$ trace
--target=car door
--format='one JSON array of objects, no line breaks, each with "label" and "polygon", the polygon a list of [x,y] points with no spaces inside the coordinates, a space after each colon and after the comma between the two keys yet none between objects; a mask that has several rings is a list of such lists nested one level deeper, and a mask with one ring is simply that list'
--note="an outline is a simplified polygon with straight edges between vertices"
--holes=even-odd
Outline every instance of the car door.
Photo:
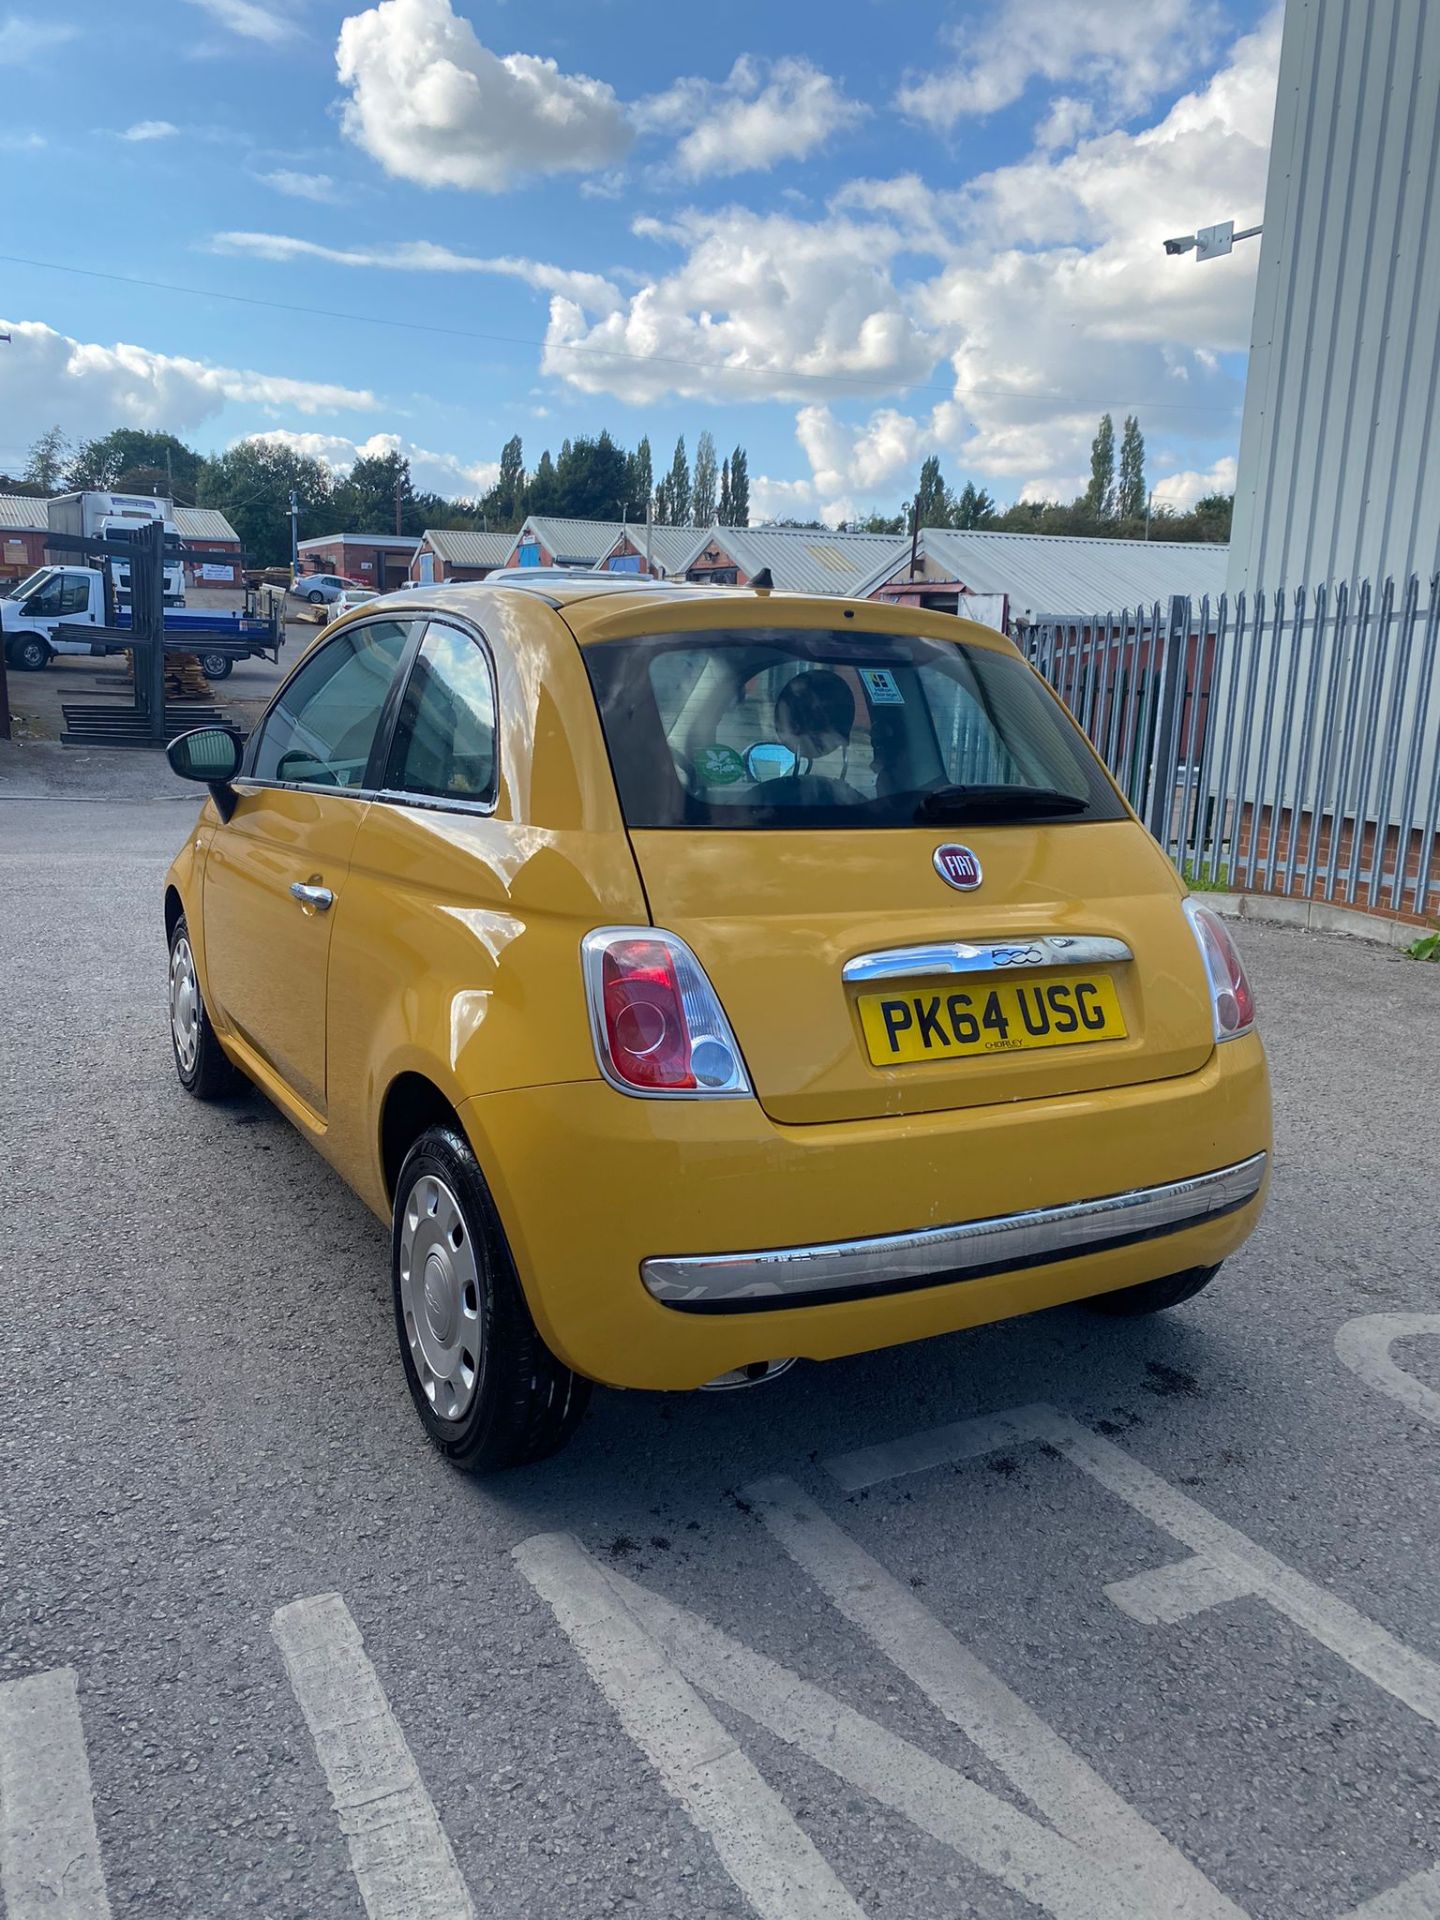
[{"label": "car door", "polygon": [[352,627],[315,648],[278,695],[248,746],[233,815],[213,835],[206,863],[203,902],[207,983],[213,1016],[276,1073],[318,1118],[326,1113],[326,984],[332,929],[344,910],[344,892],[352,845],[374,783],[371,765],[383,714],[414,631],[413,621],[377,620]]}]

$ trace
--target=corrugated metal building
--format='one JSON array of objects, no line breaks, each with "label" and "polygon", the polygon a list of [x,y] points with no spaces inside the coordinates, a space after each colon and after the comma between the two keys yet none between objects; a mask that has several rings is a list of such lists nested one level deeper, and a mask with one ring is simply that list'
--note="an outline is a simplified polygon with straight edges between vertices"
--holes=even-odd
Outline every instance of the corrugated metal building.
[{"label": "corrugated metal building", "polygon": [[683,574],[685,564],[696,548],[697,530],[692,527],[647,526],[642,521],[626,525],[597,563],[597,570],[644,574],[662,578]]},{"label": "corrugated metal building", "polygon": [[1177,594],[1216,599],[1224,589],[1228,549],[1223,545],[926,528],[918,536],[918,566],[912,575],[909,540],[894,559],[874,570],[853,589],[860,597],[907,602],[954,613],[961,596],[1007,596],[1009,619],[1085,616],[1101,611],[1164,601]]},{"label": "corrugated metal building", "polygon": [[908,552],[908,541],[891,535],[773,527],[745,528],[715,526],[695,538],[690,555],[679,569],[690,581],[746,585],[763,569],[769,567],[775,589],[827,595],[854,595],[858,582],[885,562]]},{"label": "corrugated metal building", "polygon": [[427,584],[444,581],[477,581],[506,564],[514,543],[514,534],[461,529],[429,529],[424,533],[410,564],[409,576],[412,581]]},{"label": "corrugated metal building", "polygon": [[514,538],[506,562],[512,566],[559,566],[594,567],[623,529],[622,523],[594,522],[545,516],[530,516]]},{"label": "corrugated metal building", "polygon": [[1434,572],[1440,565],[1440,461],[1434,455],[1440,407],[1440,7],[1434,0],[1287,1],[1264,216],[1229,573],[1231,590]]}]

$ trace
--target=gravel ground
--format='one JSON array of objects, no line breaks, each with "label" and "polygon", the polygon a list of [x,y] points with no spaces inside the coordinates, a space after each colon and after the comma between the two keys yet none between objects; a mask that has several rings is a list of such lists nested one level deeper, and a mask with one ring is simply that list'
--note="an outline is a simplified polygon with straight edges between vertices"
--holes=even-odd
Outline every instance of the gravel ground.
[{"label": "gravel ground", "polygon": [[[68,772],[53,752],[18,748],[0,760],[0,962],[8,988],[0,1063],[0,1866],[10,1917],[99,1909],[18,1904],[24,1833],[4,1683],[72,1668],[112,1914],[350,1920],[366,1911],[320,1757],[270,1627],[276,1608],[336,1592],[353,1620],[478,1913],[510,1916],[840,1914],[930,1916],[1119,1913],[1087,1897],[1051,1827],[1074,1831],[1042,1787],[1006,1779],[995,1738],[973,1742],[833,1604],[763,1525],[752,1481],[783,1474],[899,1582],[889,1620],[922,1606],[1219,1890],[1185,1912],[1328,1920],[1429,1869],[1440,1852],[1435,1716],[1440,1713],[1440,1162],[1433,1117],[1440,1072],[1440,972],[1356,943],[1255,926],[1244,930],[1276,1078],[1278,1133],[1274,1196],[1259,1233],[1207,1294],[1173,1314],[1127,1325],[1069,1310],[791,1375],[754,1393],[683,1398],[600,1392],[571,1451],[547,1466],[476,1486],[423,1446],[394,1351],[384,1231],[259,1098],[203,1109],[177,1089],[165,1034],[159,880],[192,814],[149,759]],[[1032,1900],[866,1790],[851,1762],[832,1772],[721,1700],[701,1705],[712,1757],[738,1744],[835,1880],[806,1907],[793,1892],[748,1900],[680,1799],[725,1770],[690,1764],[672,1794],[631,1733],[657,1743],[681,1721],[646,1720],[644,1673],[613,1683],[625,1726],[510,1550],[551,1532],[795,1672],[1033,1819],[1060,1878]],[[1149,1517],[1054,1446],[1015,1442],[848,1492],[834,1455],[1042,1402],[1164,1483]],[[1243,1592],[1167,1624],[1142,1624],[1104,1589],[1189,1554],[1166,1517],[1174,1500],[1240,1533],[1300,1578],[1312,1615]],[[1433,1315],[1394,1347],[1414,1389],[1409,1406],[1340,1362],[1335,1335],[1358,1316]],[[467,1911],[439,1893],[371,1911],[412,1920]],[[1421,1882],[1387,1916],[1440,1914],[1435,1882]],[[1092,1850],[1113,1858],[1120,1830],[1108,1814],[1090,1831]],[[1153,1889],[1136,1910],[1168,1917],[1178,1900]],[[1322,1645],[1313,1622],[1338,1601],[1341,1627]],[[330,1691],[344,1705],[355,1676],[335,1667]],[[1370,1621],[1421,1658],[1393,1658]]]}]

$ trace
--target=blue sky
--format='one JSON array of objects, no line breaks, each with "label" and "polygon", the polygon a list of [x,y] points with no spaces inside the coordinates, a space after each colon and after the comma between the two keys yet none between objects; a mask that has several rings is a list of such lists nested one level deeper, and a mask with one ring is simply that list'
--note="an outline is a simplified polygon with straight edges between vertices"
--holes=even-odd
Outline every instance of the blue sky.
[{"label": "blue sky", "polygon": [[475,492],[514,431],[532,464],[543,446],[605,425],[628,444],[647,431],[662,461],[680,432],[748,446],[758,511],[834,516],[898,504],[930,451],[953,483],[972,477],[1002,499],[1076,491],[1098,412],[1139,412],[1160,496],[1180,505],[1234,474],[1255,248],[1210,265],[1164,258],[1161,238],[1213,219],[1261,217],[1279,14],[1250,0],[980,0],[916,9],[885,0],[733,0],[720,17],[644,0],[535,0],[527,8],[478,0],[151,0],[118,16],[104,0],[5,11],[0,0],[1,160],[10,212],[0,253],[90,270],[86,276],[1,258],[0,465],[15,471],[31,438],[54,420],[80,438],[126,423],[166,427],[209,449],[254,432],[284,435],[338,463],[369,444],[401,444],[424,485]]}]

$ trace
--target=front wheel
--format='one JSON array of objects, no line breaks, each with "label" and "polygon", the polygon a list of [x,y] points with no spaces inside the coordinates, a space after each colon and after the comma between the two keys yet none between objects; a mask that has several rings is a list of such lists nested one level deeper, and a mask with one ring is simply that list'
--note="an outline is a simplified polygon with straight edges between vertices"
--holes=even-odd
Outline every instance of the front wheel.
[{"label": "front wheel", "polygon": [[52,651],[43,636],[36,634],[22,634],[12,638],[6,645],[6,660],[12,666],[23,671],[39,671],[49,663]]},{"label": "front wheel", "polygon": [[545,1346],[530,1315],[492,1202],[469,1146],[454,1128],[438,1127],[426,1131],[410,1149],[397,1183],[392,1231],[392,1283],[399,1346],[411,1397],[429,1438],[451,1463],[467,1472],[482,1473],[538,1461],[564,1446],[578,1424],[589,1398],[589,1383],[560,1363]]},{"label": "front wheel", "polygon": [[198,657],[202,671],[208,680],[219,681],[228,678],[233,670],[234,661],[231,656],[221,653],[202,653]]},{"label": "front wheel", "polygon": [[1193,1269],[1092,1297],[1084,1303],[1093,1311],[1116,1317],[1138,1317],[1171,1308],[1192,1298],[1208,1286],[1221,1269],[1217,1266]]}]

